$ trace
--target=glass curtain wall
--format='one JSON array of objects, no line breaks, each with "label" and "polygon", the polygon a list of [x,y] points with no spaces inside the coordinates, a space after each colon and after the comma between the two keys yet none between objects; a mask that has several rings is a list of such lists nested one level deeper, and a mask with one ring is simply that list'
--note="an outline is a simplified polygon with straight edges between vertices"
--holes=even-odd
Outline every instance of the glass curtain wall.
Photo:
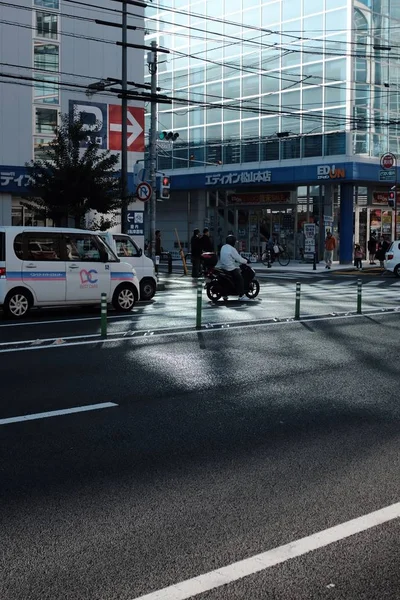
[{"label": "glass curtain wall", "polygon": [[54,130],[58,122],[58,115],[60,108],[59,80],[60,62],[59,27],[59,0],[33,0],[33,7],[35,27],[33,33],[33,62],[35,83],[33,89],[34,116],[33,157],[37,158],[42,157],[44,147],[54,139]]},{"label": "glass curtain wall", "polygon": [[400,3],[396,0],[354,0],[354,40],[355,55],[353,60],[354,102],[353,153],[377,157],[387,151],[399,154],[400,126],[398,120],[399,108],[400,64],[400,55],[397,49],[400,43]]},{"label": "glass curtain wall", "polygon": [[178,99],[171,105],[158,105],[158,130],[170,129],[179,133],[178,141],[174,143],[173,151],[160,150],[159,169],[201,166],[208,164],[233,164],[346,154],[346,130],[350,130],[352,114],[347,98],[346,77],[352,39],[346,0],[208,0],[200,2],[179,0],[166,0],[161,11],[157,6],[146,9],[147,42],[154,40],[172,53],[160,59],[158,84],[163,93]]}]

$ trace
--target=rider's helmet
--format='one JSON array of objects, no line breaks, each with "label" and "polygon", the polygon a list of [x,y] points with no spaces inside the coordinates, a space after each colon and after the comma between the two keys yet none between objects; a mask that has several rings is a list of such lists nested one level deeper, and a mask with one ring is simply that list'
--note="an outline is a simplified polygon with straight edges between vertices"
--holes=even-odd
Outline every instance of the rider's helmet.
[{"label": "rider's helmet", "polygon": [[226,243],[234,247],[236,243],[236,237],[234,235],[230,234],[231,235],[228,235],[226,239]]}]

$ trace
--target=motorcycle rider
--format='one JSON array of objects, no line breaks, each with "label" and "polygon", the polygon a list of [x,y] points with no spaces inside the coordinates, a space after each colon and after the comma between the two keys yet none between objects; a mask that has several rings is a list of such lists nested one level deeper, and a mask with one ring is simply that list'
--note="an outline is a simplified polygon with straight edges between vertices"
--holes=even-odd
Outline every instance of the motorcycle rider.
[{"label": "motorcycle rider", "polygon": [[246,301],[250,299],[244,294],[244,281],[239,267],[238,269],[238,264],[247,264],[248,260],[241,256],[235,248],[236,237],[231,234],[226,237],[226,244],[222,246],[220,253],[220,261],[219,265],[221,269],[228,272],[232,277],[238,293],[240,301]]}]

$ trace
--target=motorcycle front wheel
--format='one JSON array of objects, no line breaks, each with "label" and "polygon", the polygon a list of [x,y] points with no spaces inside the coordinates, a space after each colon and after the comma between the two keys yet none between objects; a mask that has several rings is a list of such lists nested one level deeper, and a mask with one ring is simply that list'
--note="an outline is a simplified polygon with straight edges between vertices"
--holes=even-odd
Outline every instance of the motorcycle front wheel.
[{"label": "motorcycle front wheel", "polygon": [[254,279],[250,282],[248,291],[246,292],[246,296],[251,299],[253,299],[257,297],[260,291],[260,285],[258,281],[259,280]]},{"label": "motorcycle front wheel", "polygon": [[216,282],[212,282],[209,284],[207,284],[206,291],[207,295],[210,300],[215,302],[217,301],[221,298],[222,294],[219,284]]}]

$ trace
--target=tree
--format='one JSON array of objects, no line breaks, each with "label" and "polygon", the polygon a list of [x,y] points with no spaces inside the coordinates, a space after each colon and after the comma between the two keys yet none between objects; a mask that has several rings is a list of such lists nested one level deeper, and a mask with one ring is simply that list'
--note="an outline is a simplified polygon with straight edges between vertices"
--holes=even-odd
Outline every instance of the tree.
[{"label": "tree", "polygon": [[120,181],[116,167],[119,158],[108,151],[101,151],[93,139],[86,142],[87,136],[83,123],[79,120],[71,121],[67,115],[62,115],[60,125],[55,129],[56,137],[49,145],[43,148],[44,158],[31,161],[27,165],[31,181],[29,188],[30,198],[23,204],[43,219],[48,218],[52,219],[55,226],[64,226],[69,224],[69,220],[73,219],[76,227],[83,227],[85,215],[91,210],[104,215],[121,208],[121,194]]}]

